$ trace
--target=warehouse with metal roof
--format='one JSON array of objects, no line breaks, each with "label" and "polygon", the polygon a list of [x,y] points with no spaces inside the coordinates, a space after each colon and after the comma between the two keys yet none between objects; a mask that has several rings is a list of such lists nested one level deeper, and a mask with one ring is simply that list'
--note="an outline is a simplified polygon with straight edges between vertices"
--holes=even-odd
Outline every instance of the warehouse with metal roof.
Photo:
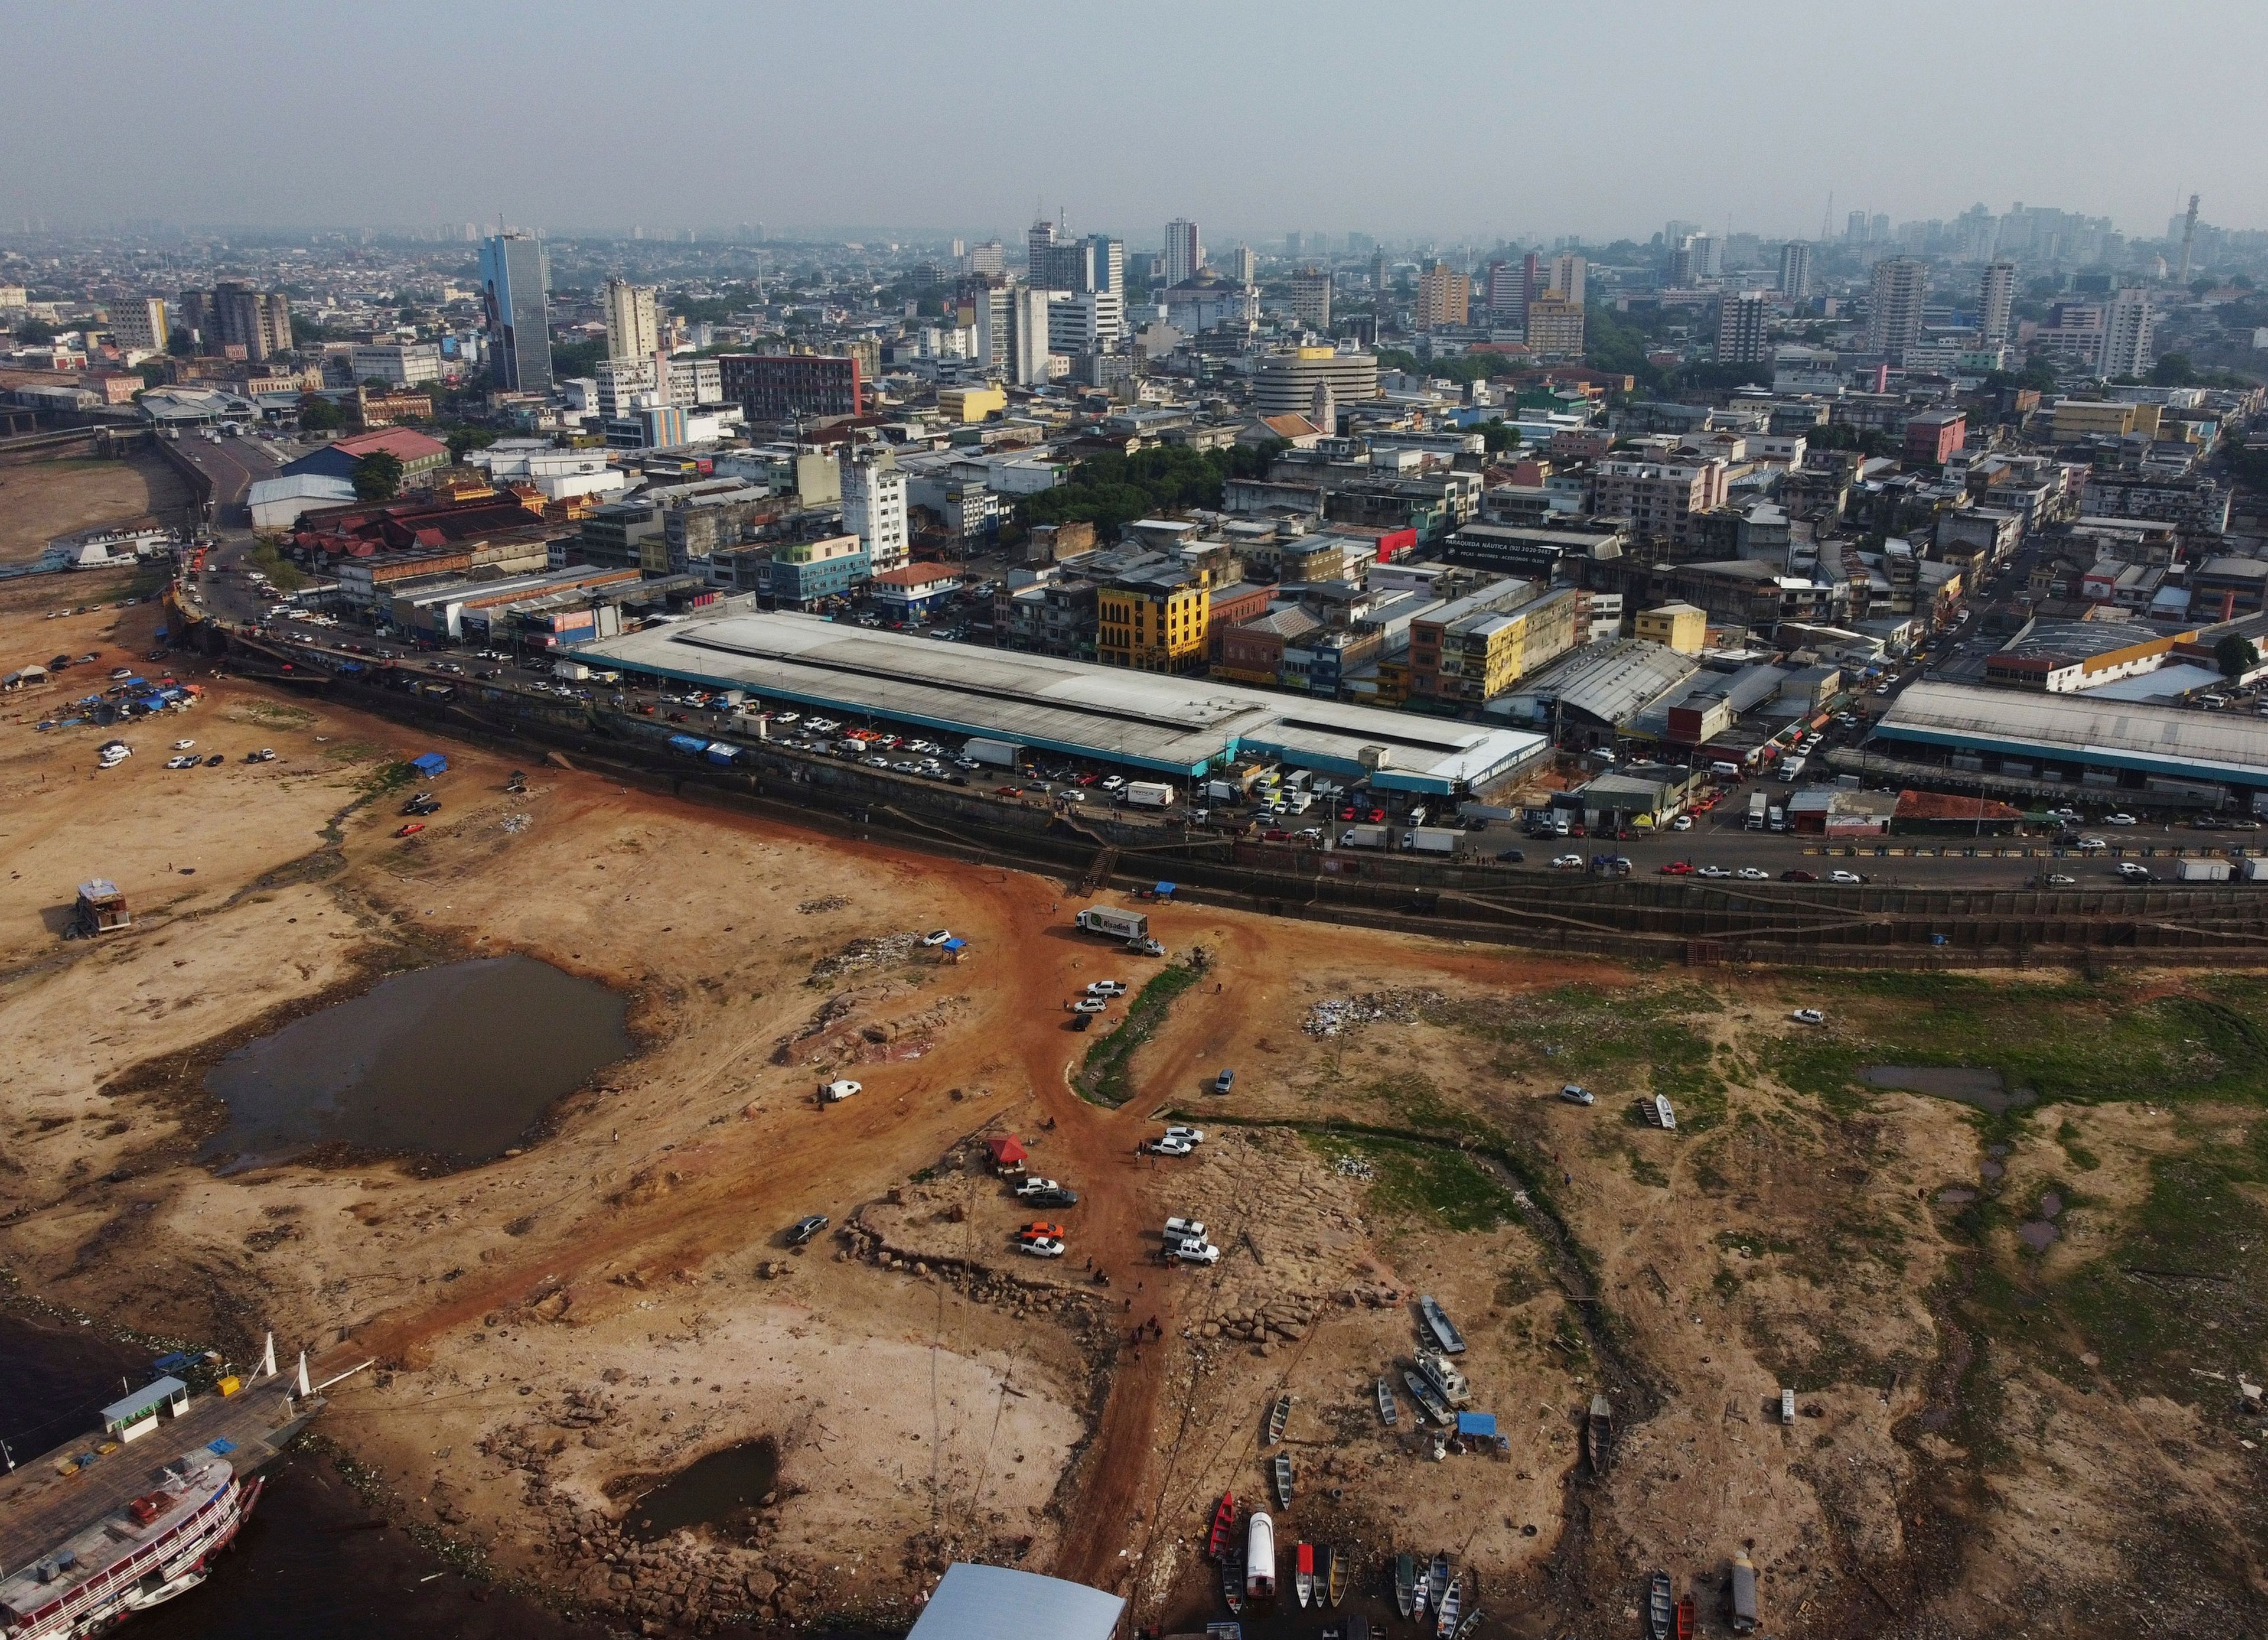
[{"label": "warehouse with metal roof", "polygon": [[1187,778],[1237,756],[1261,756],[1382,788],[1443,794],[1483,789],[1518,772],[1548,750],[1543,736],[1503,727],[1449,720],[1247,688],[1211,680],[1098,666],[1042,655],[952,644],[780,611],[687,620],[578,647],[577,659],[845,716],[1008,741],[1027,748]]},{"label": "warehouse with metal roof", "polygon": [[1932,748],[1954,758],[1998,757],[2002,772],[2030,777],[2036,766],[2139,776],[2136,787],[2154,779],[2196,785],[2220,784],[2241,794],[2268,790],[2268,721],[2257,717],[2105,700],[2084,695],[2050,695],[1950,683],[1917,683],[1905,689],[1874,728],[1873,739],[1905,749]]},{"label": "warehouse with metal roof", "polygon": [[1123,1599],[1077,1583],[1007,1568],[955,1562],[927,1600],[907,1640],[1109,1640],[1125,1605]]}]

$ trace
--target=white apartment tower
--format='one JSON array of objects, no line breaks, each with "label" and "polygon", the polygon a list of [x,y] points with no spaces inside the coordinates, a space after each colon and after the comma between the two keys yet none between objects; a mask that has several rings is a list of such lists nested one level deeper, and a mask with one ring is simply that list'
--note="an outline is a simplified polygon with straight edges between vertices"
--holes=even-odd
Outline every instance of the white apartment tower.
[{"label": "white apartment tower", "polygon": [[2147,290],[2125,287],[2115,292],[2104,313],[2102,340],[2097,366],[2098,374],[2105,378],[2146,375],[2151,367],[2154,319]]},{"label": "white apartment tower", "polygon": [[1800,303],[1808,299],[1810,286],[1811,247],[1806,241],[1792,240],[1783,245],[1780,262],[1779,292],[1784,300]]},{"label": "white apartment tower", "polygon": [[1761,290],[1727,293],[1719,299],[1716,342],[1716,361],[1720,364],[1756,364],[1766,358],[1768,299]]},{"label": "white apartment tower", "polygon": [[1565,300],[1580,305],[1585,300],[1587,263],[1584,256],[1572,253],[1561,253],[1553,259],[1550,287],[1558,292]]},{"label": "white apartment tower", "polygon": [[618,277],[608,279],[604,285],[603,302],[608,358],[615,359],[651,358],[660,348],[656,287],[634,284]]},{"label": "white apartment tower", "polygon": [[1193,277],[1204,263],[1203,246],[1198,225],[1194,220],[1175,219],[1166,225],[1164,279],[1167,284],[1178,284]]},{"label": "white apartment tower", "polygon": [[112,336],[123,350],[145,351],[165,351],[169,339],[169,324],[166,303],[162,297],[132,298],[110,305]]},{"label": "white apartment tower", "polygon": [[1868,348],[1896,363],[1905,350],[1919,344],[1928,284],[1928,265],[1914,257],[1887,257],[1873,266]]},{"label": "white apartment tower", "polygon": [[1049,291],[1017,286],[1011,295],[1010,352],[1006,373],[1010,380],[1025,387],[1042,385],[1048,379],[1048,359],[1049,353]]},{"label": "white apartment tower", "polygon": [[2014,263],[1998,260],[1986,266],[1980,274],[1978,299],[1980,339],[1987,348],[2005,344],[2009,340],[2015,276]]},{"label": "white apartment tower", "polygon": [[843,462],[841,482],[844,531],[856,534],[869,554],[871,567],[876,573],[902,566],[909,561],[907,478],[886,454],[878,460],[865,457]]}]

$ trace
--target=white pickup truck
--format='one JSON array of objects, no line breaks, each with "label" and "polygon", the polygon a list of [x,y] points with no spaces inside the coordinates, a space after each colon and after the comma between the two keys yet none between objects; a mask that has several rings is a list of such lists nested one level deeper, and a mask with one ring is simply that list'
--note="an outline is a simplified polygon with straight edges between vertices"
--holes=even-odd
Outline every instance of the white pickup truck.
[{"label": "white pickup truck", "polygon": [[1217,1263],[1220,1257],[1220,1250],[1214,1245],[1193,1238],[1167,1244],[1165,1253],[1169,1260],[1179,1262],[1192,1262],[1209,1266]]}]

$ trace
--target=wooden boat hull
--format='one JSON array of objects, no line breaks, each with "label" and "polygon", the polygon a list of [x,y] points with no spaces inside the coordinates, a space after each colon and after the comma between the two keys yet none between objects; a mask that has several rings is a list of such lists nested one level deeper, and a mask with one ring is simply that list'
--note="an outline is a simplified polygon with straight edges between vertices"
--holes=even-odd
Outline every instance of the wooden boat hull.
[{"label": "wooden boat hull", "polygon": [[1271,1409],[1267,1424],[1267,1444],[1273,1444],[1282,1440],[1287,1422],[1292,1398],[1286,1395],[1279,1398]]},{"label": "wooden boat hull", "polygon": [[1395,1402],[1391,1387],[1386,1378],[1381,1378],[1375,1381],[1374,1389],[1381,1418],[1385,1427],[1391,1428],[1396,1426],[1398,1415]]},{"label": "wooden boat hull", "polygon": [[1217,1560],[1222,1556],[1233,1533],[1235,1516],[1235,1504],[1233,1492],[1225,1492],[1217,1508],[1209,1539],[1208,1555]]},{"label": "wooden boat hull", "polygon": [[1323,1577],[1325,1592],[1329,1605],[1336,1609],[1343,1603],[1348,1579],[1349,1559],[1327,1545],[1323,1550]]},{"label": "wooden boat hull", "polygon": [[1438,1640],[1453,1640],[1462,1607],[1462,1587],[1454,1580],[1440,1599],[1437,1610],[1436,1630]]},{"label": "wooden boat hull", "polygon": [[1292,1496],[1294,1476],[1292,1462],[1287,1456],[1278,1455],[1272,1466],[1272,1479],[1278,1508],[1287,1508]]},{"label": "wooden boat hull", "polygon": [[1244,1559],[1241,1552],[1233,1547],[1221,1558],[1222,1585],[1225,1602],[1233,1614],[1241,1614],[1245,1603],[1245,1576]]},{"label": "wooden boat hull", "polygon": [[1437,1554],[1432,1562],[1428,1576],[1427,1585],[1431,1602],[1437,1607],[1448,1591],[1451,1580],[1449,1562],[1446,1554]]},{"label": "wooden boat hull", "polygon": [[1672,1581],[1666,1572],[1657,1571],[1651,1576],[1647,1616],[1649,1640],[1671,1640],[1675,1614]]},{"label": "wooden boat hull", "polygon": [[1296,1546],[1294,1588],[1300,1606],[1304,1609],[1311,1604],[1314,1590],[1314,1552],[1312,1545],[1303,1542]]},{"label": "wooden boat hull", "polygon": [[1397,1555],[1395,1564],[1395,1599],[1399,1615],[1406,1620],[1412,1615],[1416,1576],[1413,1558],[1406,1553]]}]

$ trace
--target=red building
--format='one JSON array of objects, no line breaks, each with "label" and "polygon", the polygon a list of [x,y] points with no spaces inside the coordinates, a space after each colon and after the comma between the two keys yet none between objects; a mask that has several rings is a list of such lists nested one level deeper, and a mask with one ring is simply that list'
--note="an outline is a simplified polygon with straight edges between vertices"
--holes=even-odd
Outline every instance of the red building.
[{"label": "red building", "polygon": [[863,383],[858,358],[838,356],[719,354],[720,385],[725,398],[740,403],[751,422],[776,422],[799,417],[855,417],[864,414]]},{"label": "red building", "polygon": [[1967,426],[1965,411],[1940,410],[1919,412],[1906,422],[1902,454],[1904,462],[1910,465],[1941,466],[1965,444]]}]

